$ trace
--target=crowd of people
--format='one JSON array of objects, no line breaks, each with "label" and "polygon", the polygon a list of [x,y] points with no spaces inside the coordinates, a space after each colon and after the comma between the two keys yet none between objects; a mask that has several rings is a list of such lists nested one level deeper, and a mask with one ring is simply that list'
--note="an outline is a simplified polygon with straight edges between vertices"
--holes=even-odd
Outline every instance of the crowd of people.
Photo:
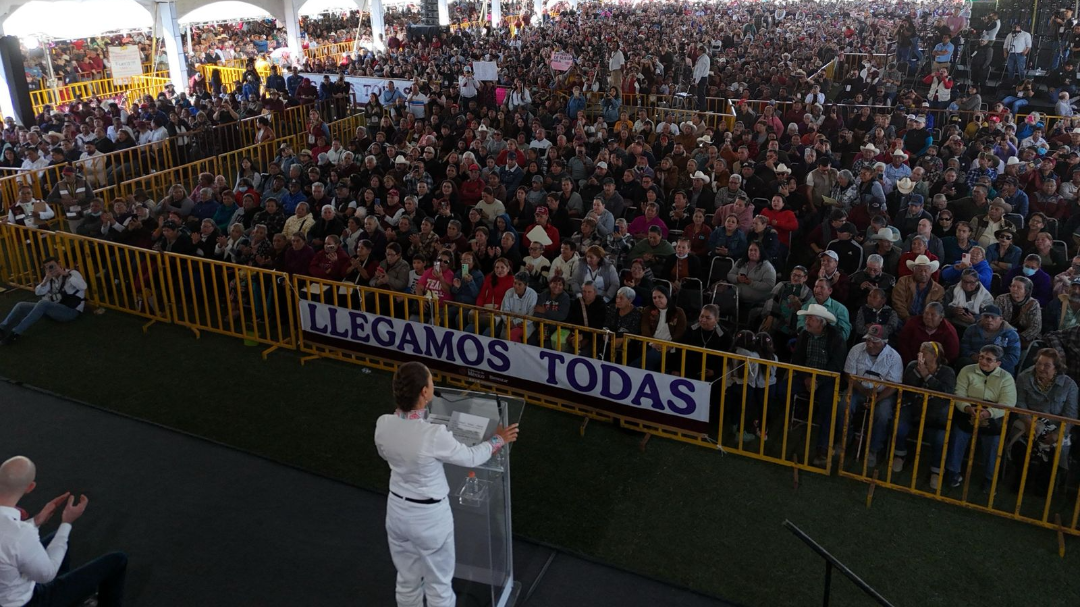
[{"label": "crowd of people", "polygon": [[[774,360],[1076,418],[1080,353],[1080,220],[1080,121],[1034,113],[1020,119],[1006,103],[983,104],[980,87],[951,81],[950,35],[970,25],[951,5],[909,7],[873,2],[836,10],[819,3],[582,5],[579,11],[546,14],[543,25],[515,32],[467,27],[433,40],[409,38],[391,26],[386,52],[361,51],[340,65],[306,65],[330,72],[321,84],[280,72],[222,98],[197,81],[193,89],[130,108],[90,102],[45,117],[30,131],[8,124],[4,163],[34,169],[53,163],[74,163],[67,184],[57,183],[50,201],[78,211],[76,232],[131,245],[475,305],[493,316],[473,329],[539,345],[536,323],[498,312],[610,331],[604,343],[576,342],[569,331],[546,332],[544,346],[614,356],[633,335],[655,343],[628,350],[628,360],[647,369],[679,372],[680,364],[665,361],[665,341]],[[413,81],[407,92],[388,82],[381,92],[334,110],[338,116],[362,112],[365,122],[349,140],[332,138],[319,112],[313,112],[304,149],[283,145],[272,162],[247,159],[238,175],[201,175],[196,182],[113,201],[94,201],[95,180],[82,156],[101,152],[134,126],[162,138],[182,135],[197,122],[213,125],[263,115],[272,141],[273,115],[288,106],[335,99],[340,72]],[[852,412],[876,403],[869,463],[875,466],[897,417],[901,420],[893,469],[903,469],[904,441],[924,408],[884,383],[852,382]],[[993,427],[1003,410],[956,405],[952,435],[945,437],[946,407],[932,400],[926,413],[931,435],[950,443],[930,482],[960,483],[960,463],[973,427]],[[629,101],[681,90],[734,99],[732,125],[712,114],[639,106]],[[829,81],[819,70],[839,54],[887,49],[893,54]],[[763,388],[775,377],[753,376],[747,440],[765,439],[770,420],[761,419]],[[34,225],[50,221],[31,194],[11,206],[6,221]],[[475,81],[470,65],[496,57],[506,99],[497,104],[492,83]],[[800,375],[794,390],[823,400],[847,385]],[[555,76],[546,63],[557,49],[576,56],[573,69]],[[914,48],[935,59],[924,79],[911,64]],[[911,42],[927,31],[940,33],[941,50]],[[816,465],[827,462],[828,432],[821,431]],[[1057,427],[1034,415],[1041,437]],[[707,380],[722,380],[720,368],[709,367]],[[985,428],[980,449],[993,456]],[[988,19],[984,36],[1001,37]],[[264,36],[247,27],[233,36]]]}]

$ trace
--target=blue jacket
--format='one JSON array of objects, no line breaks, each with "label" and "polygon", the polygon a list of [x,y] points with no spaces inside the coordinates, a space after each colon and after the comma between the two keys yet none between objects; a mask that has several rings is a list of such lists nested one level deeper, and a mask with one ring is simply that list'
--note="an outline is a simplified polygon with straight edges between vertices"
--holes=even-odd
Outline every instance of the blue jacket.
[{"label": "blue jacket", "polygon": [[730,236],[726,234],[726,230],[721,226],[712,231],[709,239],[708,248],[710,255],[714,252],[717,247],[724,246],[728,248],[728,257],[738,260],[744,256],[748,247],[748,243],[745,234],[740,230],[736,230],[734,234]]},{"label": "blue jacket", "polygon": [[579,112],[584,110],[586,107],[586,99],[582,96],[572,96],[568,102],[567,107],[567,114],[570,119],[576,119]]},{"label": "blue jacket", "polygon": [[521,167],[517,166],[512,170],[506,166],[502,166],[499,170],[500,183],[504,186],[509,196],[510,192],[515,192],[522,181],[524,177],[524,173]]},{"label": "blue jacket", "polygon": [[302,191],[299,191],[295,194],[288,192],[281,197],[279,201],[286,216],[291,216],[295,214],[295,210],[298,204],[306,201],[306,197]]},{"label": "blue jacket", "polygon": [[303,77],[298,75],[290,75],[286,80],[286,86],[289,96],[295,96],[297,90],[299,86],[303,82]]},{"label": "blue jacket", "polygon": [[986,261],[991,262],[1001,261],[1007,263],[1012,267],[1020,266],[1022,251],[1017,245],[1010,245],[1003,257],[999,251],[999,247],[995,242],[986,249]]},{"label": "blue jacket", "polygon": [[[990,288],[993,272],[988,262],[984,260],[972,266],[979,274],[980,281],[988,291]],[[961,278],[962,271],[950,265],[943,268],[941,274],[942,282],[947,285],[957,284]]]},{"label": "blue jacket", "polygon": [[1004,351],[1004,356],[1001,362],[1001,367],[1009,373],[1015,376],[1021,353],[1020,338],[1015,328],[1005,322],[998,334],[991,339],[986,334],[981,325],[977,323],[969,327],[965,331],[961,342],[960,357],[962,363],[967,364],[971,356],[979,351],[981,347],[992,344],[1000,346]]},{"label": "blue jacket", "polygon": [[283,93],[287,92],[286,81],[280,74],[268,75],[265,84],[267,90],[272,89],[277,90]]},{"label": "blue jacket", "polygon": [[618,122],[620,115],[621,100],[616,98],[608,99],[605,98],[602,102],[603,113],[603,117],[606,122],[611,123]]}]

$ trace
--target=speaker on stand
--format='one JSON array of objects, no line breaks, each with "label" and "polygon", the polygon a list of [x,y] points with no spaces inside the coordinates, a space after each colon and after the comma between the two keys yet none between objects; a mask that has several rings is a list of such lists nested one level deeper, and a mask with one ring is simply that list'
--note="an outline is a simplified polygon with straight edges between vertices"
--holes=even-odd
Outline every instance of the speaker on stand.
[{"label": "speaker on stand", "polygon": [[426,26],[439,26],[439,11],[438,0],[421,0],[421,25]]},{"label": "speaker on stand", "polygon": [[13,36],[1,36],[0,41],[0,61],[3,65],[3,72],[5,76],[6,84],[14,109],[16,121],[23,125],[28,126],[35,124],[35,115],[29,93],[29,87],[26,79],[24,61],[18,37]]}]

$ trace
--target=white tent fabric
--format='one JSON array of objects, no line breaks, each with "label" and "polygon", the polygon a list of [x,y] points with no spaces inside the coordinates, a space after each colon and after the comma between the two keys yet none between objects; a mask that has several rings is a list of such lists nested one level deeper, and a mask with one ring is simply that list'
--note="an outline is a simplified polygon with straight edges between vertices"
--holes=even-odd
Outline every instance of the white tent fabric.
[{"label": "white tent fabric", "polygon": [[[315,15],[330,11],[353,11],[359,8],[357,3],[353,0],[307,0],[298,10],[299,15]],[[362,0],[360,4],[366,4]]]},{"label": "white tent fabric", "polygon": [[153,18],[149,11],[133,0],[76,0],[42,1],[34,0],[20,7],[3,22],[4,33],[22,38],[43,34],[49,38],[61,40],[82,38],[95,36],[108,32],[131,30],[149,30],[153,23]]},{"label": "white tent fabric", "polygon": [[192,23],[223,22],[239,20],[272,18],[271,14],[265,10],[254,5],[237,1],[228,0],[202,6],[180,17],[177,21],[182,25]]}]

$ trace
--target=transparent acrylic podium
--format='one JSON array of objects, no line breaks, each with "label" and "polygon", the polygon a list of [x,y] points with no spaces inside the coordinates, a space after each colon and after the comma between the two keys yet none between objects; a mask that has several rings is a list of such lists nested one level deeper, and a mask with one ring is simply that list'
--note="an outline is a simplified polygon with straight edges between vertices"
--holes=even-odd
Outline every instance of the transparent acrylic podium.
[{"label": "transparent acrylic podium", "polygon": [[[509,457],[512,445],[502,449],[488,461],[474,468],[443,464],[450,491],[449,498],[454,517],[456,554],[455,589],[458,594],[458,604],[511,607],[516,599],[513,566]],[[469,436],[464,429],[454,435],[465,444],[474,444],[479,441],[481,425],[483,441],[490,438],[499,424],[517,423],[524,408],[524,401],[482,392],[452,390],[440,388],[429,406],[429,421],[459,428],[469,425],[475,434]],[[462,498],[459,494],[470,472],[474,473],[481,492]]]}]

